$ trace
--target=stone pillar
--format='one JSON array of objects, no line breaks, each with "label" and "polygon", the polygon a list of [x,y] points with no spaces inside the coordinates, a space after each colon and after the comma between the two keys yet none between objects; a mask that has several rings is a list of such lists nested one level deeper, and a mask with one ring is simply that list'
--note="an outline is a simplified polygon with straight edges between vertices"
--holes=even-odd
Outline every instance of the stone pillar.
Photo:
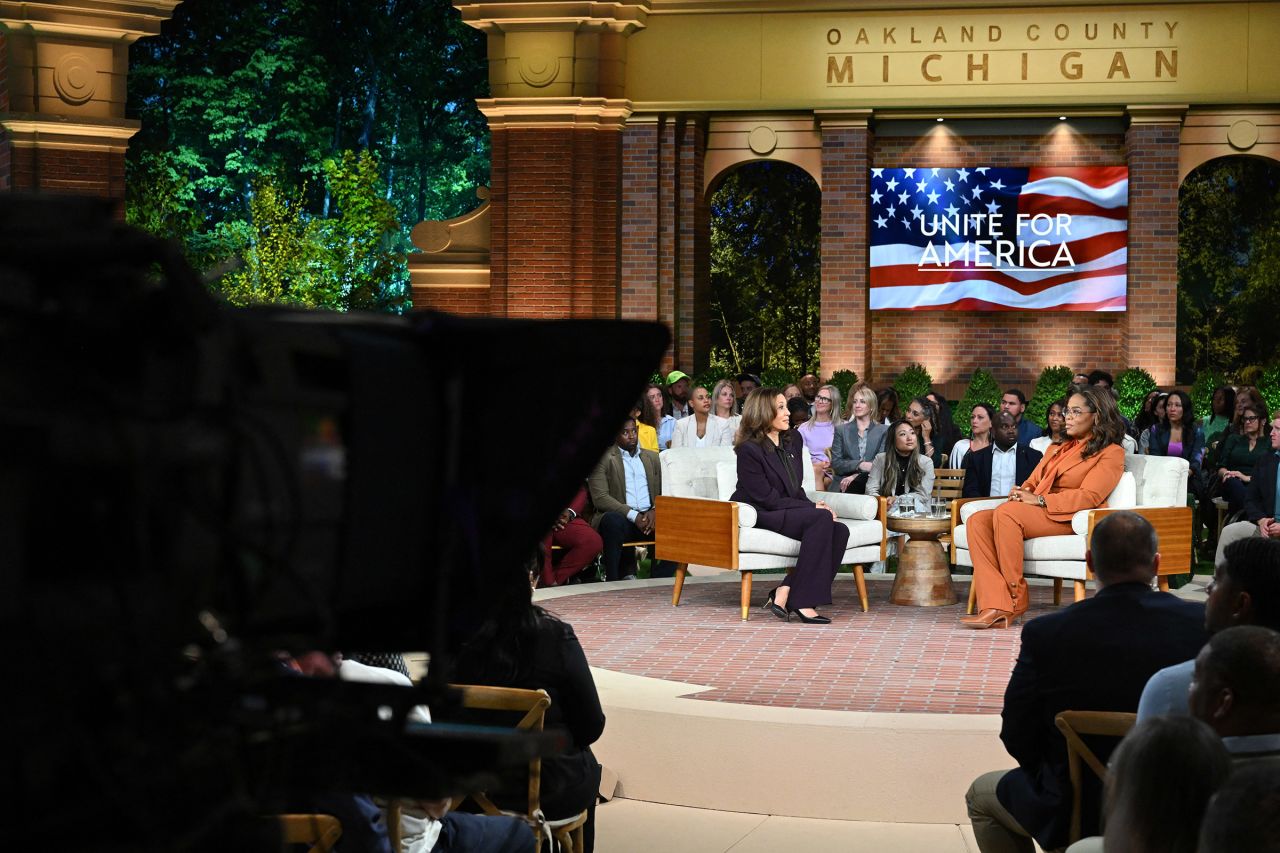
[{"label": "stone pillar", "polygon": [[141,37],[157,34],[180,0],[155,0],[121,5],[103,4],[86,0],[55,0],[38,4],[0,4],[0,117],[7,141],[0,141],[0,185],[17,191],[69,193],[124,200],[124,153],[139,123],[125,118],[126,83],[129,45]]},{"label": "stone pillar", "polygon": [[1129,220],[1126,365],[1145,368],[1163,388],[1175,384],[1176,344],[1177,339],[1179,140],[1185,106],[1129,106],[1130,124],[1126,137],[1129,172]]},{"label": "stone pillar", "polygon": [[820,372],[824,377],[839,369],[852,369],[860,379],[869,380],[870,325],[869,319],[867,234],[867,202],[870,161],[869,110],[816,111],[822,139],[821,282],[820,313]]}]

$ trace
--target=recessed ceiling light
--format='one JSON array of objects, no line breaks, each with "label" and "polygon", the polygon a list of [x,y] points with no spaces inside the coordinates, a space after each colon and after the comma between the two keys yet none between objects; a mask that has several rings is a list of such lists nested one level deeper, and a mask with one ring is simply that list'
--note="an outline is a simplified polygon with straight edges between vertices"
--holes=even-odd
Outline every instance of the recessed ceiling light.
[{"label": "recessed ceiling light", "polygon": [[1061,115],[1058,117],[1060,121],[1065,121],[1067,120],[1067,116],[1063,115]]},{"label": "recessed ceiling light", "polygon": [[935,120],[939,123],[945,122],[943,117],[939,117]]}]

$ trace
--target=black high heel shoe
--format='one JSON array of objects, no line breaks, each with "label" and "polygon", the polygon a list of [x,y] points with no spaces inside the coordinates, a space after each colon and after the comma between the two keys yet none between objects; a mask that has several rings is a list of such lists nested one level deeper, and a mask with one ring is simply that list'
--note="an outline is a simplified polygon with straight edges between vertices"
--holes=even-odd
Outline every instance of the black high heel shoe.
[{"label": "black high heel shoe", "polygon": [[795,615],[803,624],[831,624],[831,618],[821,615],[817,615],[813,617],[806,616],[798,609],[794,609],[788,608],[787,620],[790,621],[790,616]]},{"label": "black high heel shoe", "polygon": [[770,612],[776,617],[785,621],[789,621],[788,615],[788,611],[775,603],[775,598],[776,588],[768,594],[766,602],[762,608]]}]

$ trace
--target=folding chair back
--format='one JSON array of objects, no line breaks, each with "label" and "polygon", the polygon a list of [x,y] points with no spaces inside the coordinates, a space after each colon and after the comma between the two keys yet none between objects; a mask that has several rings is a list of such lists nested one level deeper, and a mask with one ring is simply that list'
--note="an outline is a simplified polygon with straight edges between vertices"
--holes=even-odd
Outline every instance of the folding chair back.
[{"label": "folding chair back", "polygon": [[1055,716],[1055,723],[1067,742],[1068,766],[1072,788],[1072,814],[1070,827],[1069,844],[1080,839],[1082,826],[1083,774],[1081,767],[1082,760],[1100,781],[1106,782],[1107,768],[1083,740],[1081,736],[1101,736],[1123,738],[1136,722],[1136,714],[1121,712],[1064,711]]}]

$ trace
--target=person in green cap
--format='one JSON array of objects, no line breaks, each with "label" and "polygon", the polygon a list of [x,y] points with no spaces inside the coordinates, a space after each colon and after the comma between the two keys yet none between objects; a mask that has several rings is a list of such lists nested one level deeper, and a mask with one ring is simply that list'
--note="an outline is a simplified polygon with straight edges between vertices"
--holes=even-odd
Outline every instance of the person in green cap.
[{"label": "person in green cap", "polygon": [[671,414],[678,420],[691,415],[691,410],[689,404],[689,399],[691,387],[691,381],[687,374],[677,369],[670,372],[666,378],[667,391],[671,400],[672,408]]}]

